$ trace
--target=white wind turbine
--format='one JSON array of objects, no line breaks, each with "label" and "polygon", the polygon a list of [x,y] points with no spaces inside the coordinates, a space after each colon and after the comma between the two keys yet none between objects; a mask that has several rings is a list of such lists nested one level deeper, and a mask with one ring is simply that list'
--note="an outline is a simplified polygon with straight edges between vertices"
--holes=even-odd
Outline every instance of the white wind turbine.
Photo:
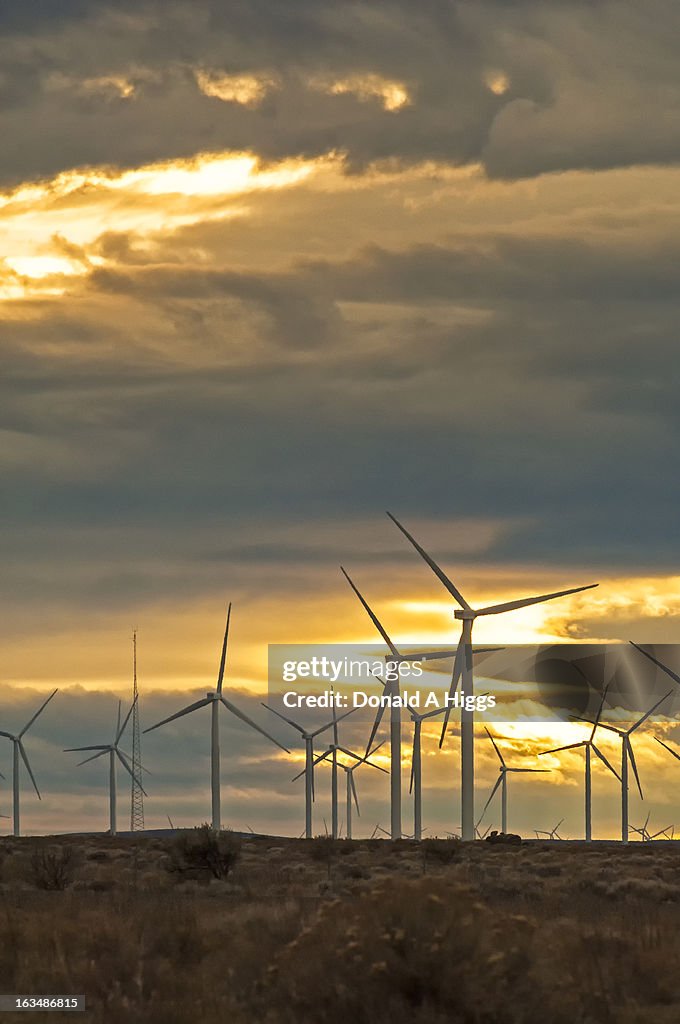
[{"label": "white wind turbine", "polygon": [[303,772],[305,776],[305,838],[309,839],[313,838],[312,806],[315,794],[314,787],[314,739],[329,728],[334,727],[334,740],[337,740],[337,723],[354,712],[355,708],[346,712],[338,718],[334,716],[331,721],[313,731],[309,731],[292,719],[287,717],[269,705],[262,702],[262,706],[276,715],[299,732],[305,743],[305,768]]},{"label": "white wind turbine", "polygon": [[[643,825],[639,827],[630,826],[630,831],[640,835],[642,842],[650,842],[658,838],[663,835],[665,839],[673,838],[674,828],[672,825],[660,830],[656,833],[650,834],[648,828],[651,812],[649,812]],[[671,837],[667,834],[671,832]]]},{"label": "white wind turbine", "polygon": [[12,741],[13,745],[13,834],[18,837],[21,833],[20,828],[20,771],[19,758],[22,759],[27,770],[38,798],[42,799],[26,753],[22,740],[24,736],[57,692],[56,688],[19,733],[15,735],[1,730],[0,735]]},{"label": "white wind turbine", "polygon": [[585,838],[588,843],[592,840],[592,794],[591,771],[591,749],[621,783],[621,778],[604,755],[595,744],[594,739],[606,698],[608,686],[604,688],[600,704],[589,738],[584,740],[547,751],[539,751],[539,756],[551,754],[572,749],[583,748],[585,755]]},{"label": "white wind turbine", "polygon": [[560,836],[558,831],[560,827],[565,819],[563,818],[550,830],[534,830],[538,840],[542,834],[544,836],[549,840],[562,840],[562,837]]},{"label": "white wind turbine", "polygon": [[501,833],[507,833],[507,773],[540,773],[549,772],[551,769],[523,768],[513,767],[507,765],[499,748],[489,730],[485,727],[486,732],[499,759],[499,774],[477,824],[479,826],[490,803],[499,787],[501,787]]},{"label": "white wind turbine", "polygon": [[[389,517],[419,553],[460,607],[454,611],[454,617],[462,622],[461,639],[456,653],[451,686],[451,693],[455,692],[458,684],[458,678],[462,673],[462,691],[467,696],[474,696],[474,687],[472,649],[472,628],[477,617],[508,612],[584,591],[593,588],[596,584],[515,600],[481,608],[473,608],[440,567],[396,518],[388,512]],[[469,709],[464,702],[461,712],[461,831],[463,840],[473,840],[475,835],[474,808],[474,709]],[[440,744],[443,740],[448,723],[447,713],[443,726]]]},{"label": "white wind turbine", "polygon": [[354,772],[361,764],[366,764],[388,775],[387,770],[368,760],[384,743],[380,743],[367,753],[363,757],[344,747],[330,748],[317,759],[316,763],[327,760],[333,749],[355,759],[354,763],[349,765],[338,762],[339,767],[345,771],[346,785],[346,838],[352,840],[352,802],[354,801],[356,807],[357,815],[361,815],[354,776]]},{"label": "white wind turbine", "polygon": [[[632,734],[671,696],[673,691],[669,691],[659,700],[638,720],[627,730],[599,721],[596,727],[613,732],[619,736],[621,741],[621,841],[627,844],[629,836],[629,796],[628,769],[629,763],[632,768],[641,799],[644,799],[631,739]],[[579,721],[588,721],[579,717]]]},{"label": "white wind turbine", "polygon": [[108,744],[91,745],[74,748],[65,748],[65,752],[80,752],[97,751],[93,755],[79,762],[77,766],[83,765],[107,754],[109,755],[109,829],[112,836],[117,835],[117,796],[116,763],[116,757],[134,781],[139,784],[145,796],[146,792],[141,785],[141,780],[135,778],[133,771],[129,762],[129,756],[120,750],[119,743],[126,728],[134,707],[134,701],[121,725],[121,709],[122,703],[119,699],[116,729],[113,742]]},{"label": "white wind turbine", "polygon": [[[369,605],[342,566],[342,572],[390,651],[389,655],[385,656],[386,670],[386,679],[384,683],[384,692],[393,698],[400,697],[400,665],[406,662],[443,660],[456,654],[455,650],[404,653],[400,652]],[[402,768],[401,745],[402,740],[401,731],[402,710],[393,699],[390,707],[391,807],[391,839],[400,839],[402,834],[401,811],[401,772]],[[367,746],[367,750],[371,745],[385,709],[383,704],[379,709]]]},{"label": "white wind turbine", "polygon": [[[409,794],[413,793],[414,826],[413,837],[418,842],[422,839],[422,768],[421,745],[422,722],[427,719],[443,713],[447,710],[447,706],[442,706],[421,714],[409,705],[408,710],[414,726]],[[372,741],[379,727],[385,707],[381,705],[378,710],[369,739],[369,746]],[[374,673],[375,677],[383,686],[383,693],[389,693],[389,683],[378,674]]]},{"label": "white wind turbine", "polygon": [[413,836],[416,841],[422,840],[422,770],[421,749],[421,734],[423,721],[427,719],[438,715],[446,711],[446,705],[421,714],[409,706],[408,708],[414,727],[411,772],[409,789],[409,793],[413,792],[414,829]]},{"label": "white wind turbine", "polygon": [[180,718],[206,706],[211,706],[211,781],[212,827],[216,832],[221,830],[220,744],[219,729],[219,710],[220,702],[231,713],[268,739],[278,747],[288,753],[288,749],[240,710],[224,696],[222,690],[226,659],[231,607],[229,603],[226,624],[216,687],[215,691],[207,692],[206,697],[186,707],[146,729],[144,733],[152,731],[167,723]]}]

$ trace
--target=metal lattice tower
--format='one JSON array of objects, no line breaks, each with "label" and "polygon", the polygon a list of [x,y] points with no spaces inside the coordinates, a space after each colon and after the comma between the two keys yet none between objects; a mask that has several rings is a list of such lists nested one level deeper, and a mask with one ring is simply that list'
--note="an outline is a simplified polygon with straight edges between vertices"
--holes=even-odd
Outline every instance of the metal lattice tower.
[{"label": "metal lattice tower", "polygon": [[132,773],[133,777],[131,785],[131,808],[130,827],[131,831],[139,831],[144,830],[144,816],[143,793],[141,782],[141,745],[139,715],[139,699],[137,675],[137,634],[136,629],[133,633],[133,701],[132,724]]}]

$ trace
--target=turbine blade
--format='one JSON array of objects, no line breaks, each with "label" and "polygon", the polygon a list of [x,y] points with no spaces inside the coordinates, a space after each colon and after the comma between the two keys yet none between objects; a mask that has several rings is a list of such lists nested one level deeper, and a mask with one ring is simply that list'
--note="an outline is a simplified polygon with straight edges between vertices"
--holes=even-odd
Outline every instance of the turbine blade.
[{"label": "turbine blade", "polygon": [[284,721],[303,735],[304,735],[305,731],[302,727],[291,719],[287,717],[274,708],[261,701],[261,705]]},{"label": "turbine blade", "polygon": [[3,731],[0,731],[0,736],[5,737],[13,741],[15,737],[11,734],[7,732]]},{"label": "turbine blade", "polygon": [[336,725],[349,715],[354,713],[358,708],[354,708],[336,717],[310,734],[312,738],[314,738],[322,733],[332,726]]},{"label": "turbine blade", "polygon": [[590,739],[592,743],[604,706],[608,692],[609,684],[607,684],[604,688],[597,714],[594,721]]},{"label": "turbine blade", "polygon": [[407,658],[412,657],[414,661],[426,661],[445,660],[454,657],[456,652],[456,648],[451,650],[419,652],[411,652],[402,656]]},{"label": "turbine blade", "polygon": [[440,736],[439,744],[440,750],[443,744],[448,726],[452,709],[451,702],[457,690],[458,682],[462,675],[463,665],[463,658],[465,654],[462,638],[457,648],[452,671],[452,675],[449,690],[445,715]]},{"label": "turbine blade", "polygon": [[409,794],[411,794],[413,790],[414,776],[415,755],[416,741],[416,735],[414,731],[414,736],[412,752],[411,766],[409,786]]},{"label": "turbine blade", "polygon": [[138,784],[144,795],[148,796],[142,785],[140,780],[136,778],[129,763],[121,751],[114,747],[116,755],[134,782]]},{"label": "turbine blade", "polygon": [[360,817],[360,811],[358,797],[353,772],[350,772],[350,781],[352,793],[353,795],[357,813]]},{"label": "turbine blade", "polygon": [[42,712],[58,691],[56,688],[48,697],[18,735],[20,740]]},{"label": "turbine blade", "polygon": [[486,615],[502,613],[541,603],[584,591],[590,589],[596,588],[599,584],[593,584],[569,589],[563,591],[530,597],[485,607],[476,611],[476,615]]},{"label": "turbine blade", "polygon": [[563,746],[563,747],[553,749],[539,752],[539,757],[547,754],[551,754],[563,751],[580,747],[586,746],[588,742],[584,740],[579,742]]},{"label": "turbine blade", "polygon": [[111,747],[106,747],[101,750],[97,753],[87,758],[82,761],[77,763],[76,766],[80,766],[84,764],[94,760],[102,756],[110,751]]},{"label": "turbine blade", "polygon": [[424,713],[418,716],[421,720],[427,719],[438,715],[444,713],[447,709],[448,705],[444,705]]},{"label": "turbine blade", "polygon": [[216,689],[221,696],[226,661],[228,638],[230,621],[231,609],[232,605],[229,601],[226,623],[225,631],[222,648]]},{"label": "turbine blade", "polygon": [[84,746],[76,748],[64,748],[64,752],[81,752],[95,750],[109,750],[112,745],[108,744],[106,745],[94,745]]},{"label": "turbine blade", "polygon": [[366,748],[366,755],[368,755],[368,751],[372,744],[378,729],[380,726],[385,710],[385,705],[381,704],[377,709],[376,714]]},{"label": "turbine blade", "polygon": [[667,744],[662,740],[657,737],[654,737],[659,744],[661,745],[670,753],[677,759],[680,760],[680,755]]},{"label": "turbine blade", "polygon": [[376,628],[389,648],[392,654],[396,657],[400,657],[400,653],[394,644],[375,614],[342,566],[340,566],[342,572],[349,584],[361,603]]},{"label": "turbine blade", "polygon": [[504,773],[500,772],[488,798],[481,815],[477,824],[479,826],[490,803],[502,782],[503,774]]},{"label": "turbine blade", "polygon": [[525,768],[508,767],[510,768],[505,769],[509,772],[518,773],[544,773],[552,771],[549,769]]},{"label": "turbine blade", "polygon": [[[608,723],[598,722],[596,727],[614,732],[620,736],[624,736],[625,735],[624,731]],[[593,726],[595,723],[590,719],[574,715],[569,715],[569,718],[573,721],[577,721]]]},{"label": "turbine blade", "polygon": [[620,782],[622,781],[620,775],[619,775],[605,756],[597,747],[592,741],[591,746],[594,752],[597,756],[608,768]]},{"label": "turbine blade", "polygon": [[287,748],[241,711],[231,702],[222,695],[220,695],[220,700],[230,712],[254,729],[267,738],[278,747],[287,753],[291,751]]},{"label": "turbine blade", "polygon": [[468,611],[472,611],[471,607],[456,587],[439,566],[397,519],[388,511],[387,515],[410,542],[429,566],[445,587],[463,609]]},{"label": "turbine blade", "polygon": [[41,795],[34,776],[25,750],[20,738],[18,741],[19,751],[29,775],[38,798],[41,799]]},{"label": "turbine blade", "polygon": [[143,730],[144,735],[154,730],[165,724],[182,717],[196,710],[212,703],[211,698],[203,698],[150,727]]},{"label": "turbine blade", "polygon": [[672,695],[673,691],[669,691],[647,711],[645,715],[628,730],[628,735],[632,734],[637,728],[643,724],[666,699]]},{"label": "turbine blade", "polygon": [[501,764],[505,769],[506,765],[503,756],[488,728],[485,727],[485,730],[489,738],[490,739],[499,759]]},{"label": "turbine blade", "polygon": [[680,683],[680,675],[677,674],[652,655],[647,652],[640,646],[632,641],[629,641],[633,647],[635,647],[638,651],[664,671],[668,676],[678,683]]},{"label": "turbine blade", "polygon": [[[131,715],[133,711],[135,704],[136,699],[132,702],[130,707],[124,720],[122,726],[119,726],[114,743],[114,747],[118,743],[123,734],[124,733]],[[120,713],[120,707],[119,709],[119,715]]]},{"label": "turbine blade", "polygon": [[643,793],[639,776],[632,744],[628,736],[624,741],[626,744],[627,752],[630,757],[631,764],[641,798],[644,799]]},{"label": "turbine blade", "polygon": [[[117,723],[116,728],[115,735],[116,737],[120,729],[121,713],[122,702],[119,698],[118,704],[117,715]],[[115,743],[115,738],[114,741]]]},{"label": "turbine blade", "polygon": [[[314,797],[314,768],[321,762],[327,759],[332,750],[328,750],[312,760],[312,773],[311,771],[313,799]],[[292,783],[301,777],[306,774],[306,766],[295,776],[291,780]]]}]

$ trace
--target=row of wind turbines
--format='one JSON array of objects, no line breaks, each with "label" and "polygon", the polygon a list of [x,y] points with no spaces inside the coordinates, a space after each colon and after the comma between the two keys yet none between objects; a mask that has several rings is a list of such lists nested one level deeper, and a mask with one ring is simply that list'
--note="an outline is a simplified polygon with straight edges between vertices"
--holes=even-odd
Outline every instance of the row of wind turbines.
[{"label": "row of wind turbines", "polygon": [[[592,584],[477,608],[472,606],[431,556],[393,515],[386,513],[456,602],[453,619],[461,623],[460,637],[454,649],[406,653],[400,651],[345,569],[340,570],[387,647],[385,677],[377,677],[386,695],[400,696],[400,663],[407,661],[433,661],[454,657],[447,704],[423,714],[407,708],[414,728],[409,791],[413,794],[413,839],[422,838],[422,785],[421,730],[425,719],[443,715],[439,747],[446,738],[453,699],[459,685],[466,696],[474,695],[474,657],[491,649],[472,649],[472,628],[477,617],[501,614],[586,591],[598,585]],[[402,838],[402,709],[393,698],[390,707],[390,772],[370,759],[383,744],[374,743],[386,707],[379,706],[363,755],[339,743],[339,723],[354,712],[337,715],[334,707],[332,720],[312,730],[268,705],[262,705],[299,734],[305,746],[305,767],[294,779],[305,778],[305,837],[313,837],[313,807],[315,796],[314,769],[324,761],[331,766],[331,833],[336,838],[339,833],[338,769],[345,771],[347,836],[352,835],[352,803],[360,811],[354,773],[363,764],[390,775],[391,839]],[[589,738],[541,754],[552,754],[583,747],[585,766],[585,839],[592,839],[591,753],[601,760],[621,783],[621,840],[628,842],[628,770],[631,766],[641,796],[642,790],[631,741],[632,734],[672,695],[670,690],[627,730],[600,721],[606,698],[605,689]],[[223,692],[231,613],[229,604],[216,686],[202,698],[143,730],[146,734],[201,709],[210,706],[211,824],[216,831],[222,828],[220,769],[220,711],[222,707],[288,754],[288,748],[235,705]],[[475,822],[475,713],[465,701],[461,708],[460,774],[461,778],[461,839],[472,841],[493,798],[500,787],[502,831],[507,832],[508,804],[508,774],[542,772],[550,770],[507,765],[496,739],[486,730],[499,759],[499,774],[479,821]],[[133,704],[121,724],[121,704],[112,742],[67,749],[90,754],[81,764],[109,755],[109,824],[112,835],[117,831],[116,762],[134,779],[129,756],[119,747],[134,706]],[[0,730],[0,734],[13,742],[13,834],[20,835],[20,758],[24,762],[37,796],[41,797],[22,740],[26,733],[56,694],[54,690],[17,736]],[[622,751],[620,775],[594,743],[598,728],[613,731],[621,737]],[[332,741],[322,753],[315,757],[314,740],[332,729]],[[680,677],[642,648],[634,646],[680,685]],[[658,740],[677,759],[680,755]],[[351,758],[349,765],[339,759],[339,755]]]}]

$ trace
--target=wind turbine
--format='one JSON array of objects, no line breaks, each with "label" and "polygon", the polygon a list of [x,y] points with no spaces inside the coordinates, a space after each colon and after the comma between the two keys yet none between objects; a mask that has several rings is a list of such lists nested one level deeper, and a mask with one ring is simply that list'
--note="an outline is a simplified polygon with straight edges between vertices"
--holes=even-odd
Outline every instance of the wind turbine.
[{"label": "wind turbine", "polygon": [[548,840],[562,840],[562,838],[559,834],[558,830],[565,819],[563,817],[551,831],[543,830],[534,830],[537,840],[542,835],[546,836]]},{"label": "wind turbine", "polygon": [[113,743],[98,745],[92,745],[75,748],[65,748],[65,752],[80,752],[97,751],[93,755],[78,763],[79,766],[94,760],[107,754],[109,755],[109,802],[110,834],[114,837],[117,833],[117,795],[116,772],[116,757],[118,759],[135,783],[139,785],[144,795],[147,795],[141,784],[141,780],[135,777],[127,755],[120,750],[119,743],[127,726],[135,704],[134,700],[121,726],[121,709],[122,703],[119,699],[118,708],[117,723]]},{"label": "wind turbine", "polygon": [[[629,797],[628,770],[629,760],[633,771],[641,799],[644,799],[634,753],[630,737],[659,707],[667,698],[671,696],[673,691],[669,691],[658,701],[638,720],[627,731],[606,723],[599,721],[597,727],[616,733],[621,738],[621,841],[627,844],[629,835]],[[588,721],[584,719],[576,719],[582,721]]]},{"label": "wind turbine", "polygon": [[641,841],[646,842],[652,841],[663,835],[666,839],[673,838],[668,836],[668,830],[674,830],[672,824],[654,834],[649,833],[648,828],[651,812],[649,812],[643,825],[639,827],[630,826],[630,831],[640,835]]},{"label": "wind turbine", "polygon": [[231,609],[231,603],[229,603],[224,637],[216,687],[215,691],[208,691],[205,697],[150,727],[144,730],[145,734],[156,729],[165,724],[206,706],[211,706],[211,787],[212,809],[212,827],[216,832],[221,830],[220,746],[219,727],[219,707],[222,703],[227,710],[264,736],[287,753],[291,752],[251,719],[223,695],[222,690],[226,659]]},{"label": "wind turbine", "polygon": [[19,758],[21,757],[27,770],[38,798],[42,799],[26,753],[22,739],[50,701],[57,694],[57,689],[55,689],[19,733],[15,735],[1,730],[0,735],[12,741],[13,745],[13,832],[14,836],[20,836],[20,795]]},{"label": "wind turbine", "polygon": [[477,824],[479,826],[493,797],[500,786],[501,790],[501,832],[507,835],[507,773],[539,773],[549,772],[550,769],[508,767],[494,738],[486,727],[484,728],[499,759],[499,774]]},{"label": "wind turbine", "polygon": [[[354,776],[354,772],[361,764],[366,764],[388,775],[388,771],[367,759],[384,745],[380,743],[362,757],[346,748],[338,747],[337,750],[353,758],[355,763],[348,765],[338,762],[340,768],[344,769],[346,781],[346,817],[347,821],[346,838],[352,840],[352,804],[353,800],[356,807],[357,815],[361,815]],[[329,749],[318,759],[317,763],[323,760],[327,760],[331,750]]]},{"label": "wind turbine", "polygon": [[413,836],[416,841],[420,841],[422,837],[422,773],[421,750],[421,734],[423,721],[431,717],[437,716],[446,710],[446,705],[421,714],[409,706],[408,708],[414,727],[411,772],[409,789],[409,793],[413,792],[414,828]]},{"label": "wind turbine", "polygon": [[337,729],[337,723],[348,715],[353,713],[355,709],[346,712],[338,718],[334,717],[331,721],[313,731],[309,731],[292,719],[285,716],[274,708],[262,702],[262,706],[276,715],[299,732],[305,743],[305,838],[309,839],[313,838],[312,806],[314,799],[314,765],[315,765],[313,744],[316,737],[330,728],[334,726],[334,739]]},{"label": "wind turbine", "polygon": [[604,705],[608,687],[605,687],[591,733],[588,739],[550,750],[539,752],[539,756],[550,754],[572,749],[584,748],[585,758],[585,838],[588,843],[592,840],[592,795],[591,772],[591,749],[621,783],[621,778],[604,755],[595,744],[594,739]]},{"label": "wind turbine", "polygon": [[[593,588],[596,584],[516,600],[474,609],[439,566],[397,519],[388,512],[388,516],[410,542],[432,570],[460,607],[455,610],[454,617],[462,622],[461,638],[455,657],[451,688],[454,693],[458,683],[458,678],[462,673],[462,690],[465,695],[474,695],[474,686],[472,652],[472,628],[477,617],[503,613],[577,593]],[[463,703],[461,714],[461,810],[462,840],[474,840],[474,710]],[[448,723],[448,713],[444,721],[440,746],[443,741]]]},{"label": "wind turbine", "polygon": [[[407,654],[400,652],[373,611],[342,566],[341,571],[390,651],[385,658],[386,668],[385,693],[392,698],[390,707],[391,807],[391,839],[400,839],[402,834],[401,811],[401,772],[402,768],[401,747],[401,708],[395,698],[400,697],[400,664],[419,661],[442,660],[455,655],[456,651],[434,651]],[[384,705],[380,705],[367,746],[367,752],[370,747],[384,712]]]},{"label": "wind turbine", "polygon": [[[422,723],[425,719],[436,716],[446,711],[446,705],[421,714],[409,705],[408,710],[414,725],[414,729],[409,790],[414,796],[414,827],[413,838],[418,842],[422,837],[422,774],[421,741]],[[380,705],[371,733],[370,740],[371,742],[379,726],[384,709],[384,705]],[[391,684],[375,672],[375,677],[383,686],[383,692],[387,693]]]}]

